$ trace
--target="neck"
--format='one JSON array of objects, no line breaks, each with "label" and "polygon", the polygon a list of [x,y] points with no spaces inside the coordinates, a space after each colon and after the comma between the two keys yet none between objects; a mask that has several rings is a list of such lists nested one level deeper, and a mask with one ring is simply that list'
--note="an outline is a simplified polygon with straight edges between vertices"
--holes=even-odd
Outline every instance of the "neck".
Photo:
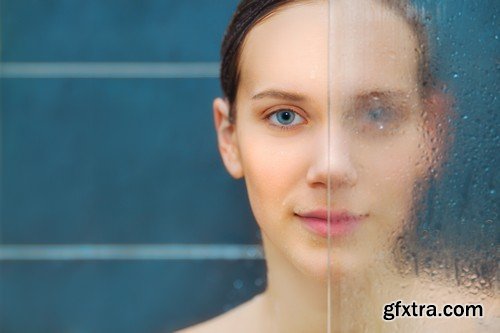
[{"label": "neck", "polygon": [[267,270],[267,288],[264,294],[265,305],[266,309],[266,316],[269,320],[266,326],[269,327],[269,332],[325,332],[327,321],[327,285],[326,281],[319,281],[313,278],[306,276],[290,263],[289,259],[285,258],[283,254],[263,235],[263,243],[266,256]]},{"label": "neck", "polygon": [[[381,315],[384,303],[395,295],[384,295],[380,291],[397,289],[397,280],[387,272],[381,273],[379,267],[368,267],[365,271],[345,275],[335,272],[331,276],[330,289],[326,279],[320,280],[316,277],[308,276],[298,270],[263,234],[263,241],[267,265],[267,289],[263,295],[266,332],[326,332],[328,325],[328,314],[330,310],[330,324],[331,332],[361,332],[381,325]],[[329,297],[331,301],[328,307]]]}]

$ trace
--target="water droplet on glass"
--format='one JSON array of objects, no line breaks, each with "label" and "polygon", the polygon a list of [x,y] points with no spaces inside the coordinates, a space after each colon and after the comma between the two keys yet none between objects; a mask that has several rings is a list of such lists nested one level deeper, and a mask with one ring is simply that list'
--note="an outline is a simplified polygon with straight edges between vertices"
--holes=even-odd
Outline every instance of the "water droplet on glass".
[{"label": "water droplet on glass", "polygon": [[255,278],[254,285],[258,287],[259,287],[263,285],[264,281],[264,279],[262,278],[257,278],[256,280]]},{"label": "water droplet on glass", "polygon": [[240,290],[243,286],[243,281],[239,279],[235,280],[233,283],[233,287],[238,290]]}]

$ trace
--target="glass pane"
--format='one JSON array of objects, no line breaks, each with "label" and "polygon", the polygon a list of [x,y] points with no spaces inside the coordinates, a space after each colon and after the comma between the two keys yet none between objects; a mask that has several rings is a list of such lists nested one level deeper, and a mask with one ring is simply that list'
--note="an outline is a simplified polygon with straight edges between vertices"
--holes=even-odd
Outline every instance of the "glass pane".
[{"label": "glass pane", "polygon": [[486,332],[499,330],[497,266],[498,226],[498,101],[496,97],[498,86],[497,58],[498,54],[497,3],[480,1],[438,1],[364,0],[354,1],[330,0],[329,64],[329,254],[330,259],[329,300],[329,332],[442,332],[447,331]]}]

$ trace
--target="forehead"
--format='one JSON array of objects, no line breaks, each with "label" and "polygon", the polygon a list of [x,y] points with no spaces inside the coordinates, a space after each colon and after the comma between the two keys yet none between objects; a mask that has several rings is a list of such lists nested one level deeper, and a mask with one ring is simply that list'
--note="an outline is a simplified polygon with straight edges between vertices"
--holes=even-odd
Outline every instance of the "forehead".
[{"label": "forehead", "polygon": [[240,61],[240,90],[251,94],[261,89],[274,88],[294,90],[317,95],[321,93],[326,99],[329,71],[331,75],[331,87],[340,93],[349,95],[361,91],[378,89],[389,90],[403,90],[414,89],[417,82],[417,65],[418,61],[416,36],[401,15],[381,5],[378,1],[370,0],[338,1],[330,8],[327,1],[307,2],[298,2],[281,8],[254,27],[248,34],[243,45]]}]

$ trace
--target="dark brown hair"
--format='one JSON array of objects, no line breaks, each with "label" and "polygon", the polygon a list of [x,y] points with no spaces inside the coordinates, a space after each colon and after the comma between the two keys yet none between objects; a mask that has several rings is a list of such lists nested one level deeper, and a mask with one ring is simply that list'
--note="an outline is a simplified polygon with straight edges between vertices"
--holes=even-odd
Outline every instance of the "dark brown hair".
[{"label": "dark brown hair", "polygon": [[[230,107],[230,121],[234,121],[236,112],[234,107],[239,83],[239,61],[241,53],[241,49],[248,32],[257,24],[275,12],[279,8],[289,4],[301,2],[326,1],[324,0],[242,0],[239,4],[225,33],[221,49],[221,58],[220,79],[223,92],[229,103]],[[419,82],[421,82],[422,92],[425,94],[432,80],[429,68],[428,53],[428,43],[424,27],[417,12],[408,0],[375,0],[380,2],[384,5],[400,14],[414,31],[419,45],[416,50],[419,57]]]}]

